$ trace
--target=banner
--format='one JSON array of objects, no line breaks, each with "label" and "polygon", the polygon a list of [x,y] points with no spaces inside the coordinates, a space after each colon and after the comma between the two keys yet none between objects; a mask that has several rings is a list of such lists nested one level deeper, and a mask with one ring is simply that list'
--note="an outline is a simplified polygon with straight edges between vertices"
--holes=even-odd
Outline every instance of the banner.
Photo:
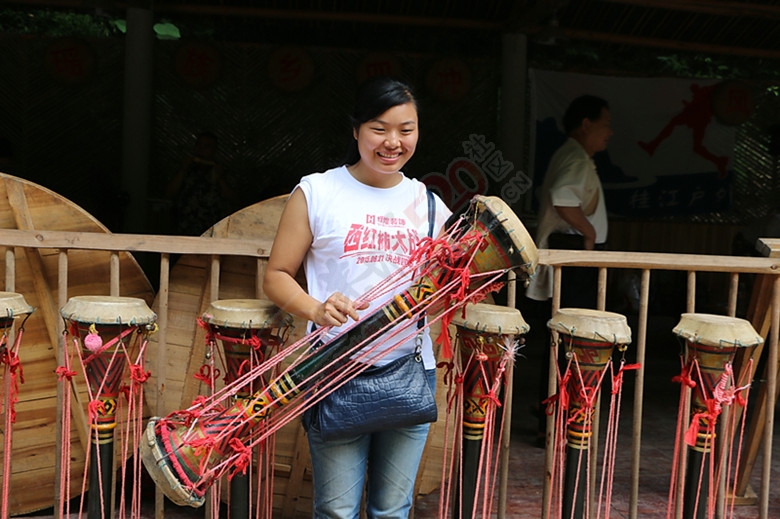
[{"label": "banner", "polygon": [[[609,104],[614,134],[606,150],[593,156],[604,188],[607,207],[610,214],[637,217],[653,217],[700,214],[728,210],[730,206],[735,129],[734,122],[749,116],[750,108],[737,92],[715,81],[658,78],[623,78],[531,70],[531,115],[535,123],[532,137],[533,163],[533,186],[541,186],[551,155],[567,139],[562,129],[561,119],[570,101],[580,95],[589,94],[604,98]],[[741,116],[736,118],[716,116],[713,106],[722,106],[724,111]],[[533,207],[538,208],[538,192]]]}]

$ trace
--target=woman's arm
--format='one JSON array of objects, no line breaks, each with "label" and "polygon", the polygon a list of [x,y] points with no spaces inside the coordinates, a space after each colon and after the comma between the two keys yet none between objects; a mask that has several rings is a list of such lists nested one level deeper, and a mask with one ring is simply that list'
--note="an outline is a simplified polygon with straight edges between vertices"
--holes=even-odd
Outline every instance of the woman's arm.
[{"label": "woman's arm", "polygon": [[359,318],[357,310],[364,309],[367,305],[356,308],[352,300],[337,292],[333,294],[324,302],[320,302],[309,295],[299,284],[295,278],[312,243],[313,237],[309,224],[307,202],[301,189],[295,189],[286,204],[282,214],[263,280],[263,288],[267,297],[279,307],[290,313],[314,322],[319,326],[339,326],[345,323],[349,317],[355,320]]}]

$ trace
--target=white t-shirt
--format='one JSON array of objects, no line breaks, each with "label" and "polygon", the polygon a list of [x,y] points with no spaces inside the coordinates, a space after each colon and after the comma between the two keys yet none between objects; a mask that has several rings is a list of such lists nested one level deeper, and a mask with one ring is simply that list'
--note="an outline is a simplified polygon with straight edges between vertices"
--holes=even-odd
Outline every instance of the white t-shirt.
[{"label": "white t-shirt", "polygon": [[[358,182],[344,166],[303,177],[298,185],[307,201],[309,223],[313,236],[313,242],[304,260],[304,265],[309,295],[322,302],[337,290],[352,299],[363,295],[408,261],[419,240],[428,235],[428,204],[425,185],[418,181],[404,176],[400,183],[390,188],[376,188]],[[413,351],[415,347],[414,340],[418,331],[416,325],[412,325],[390,340],[388,346],[403,338],[404,343],[381,359],[376,365],[382,365]],[[436,202],[434,237],[438,234],[451,213],[438,197],[434,197]],[[423,337],[423,359],[427,370],[436,366],[430,336],[426,331]],[[369,315],[386,303],[392,293],[373,301],[368,309],[360,312],[361,317]],[[353,324],[350,320],[345,326],[329,330],[328,340]],[[411,280],[397,292],[411,285]]]}]

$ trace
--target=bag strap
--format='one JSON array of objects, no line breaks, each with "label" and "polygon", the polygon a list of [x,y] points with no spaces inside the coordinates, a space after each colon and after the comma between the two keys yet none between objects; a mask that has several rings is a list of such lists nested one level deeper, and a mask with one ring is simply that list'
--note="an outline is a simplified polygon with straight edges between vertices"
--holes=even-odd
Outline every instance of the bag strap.
[{"label": "bag strap", "polygon": [[434,196],[430,189],[426,188],[426,192],[428,204],[428,220],[429,224],[428,237],[432,239],[435,223],[436,209]]},{"label": "bag strap", "polygon": [[[436,211],[434,195],[430,189],[426,188],[426,192],[428,204],[428,237],[432,239],[435,225],[435,221]],[[426,320],[425,316],[425,312],[422,312],[420,317],[417,322],[418,330],[424,327]]]}]

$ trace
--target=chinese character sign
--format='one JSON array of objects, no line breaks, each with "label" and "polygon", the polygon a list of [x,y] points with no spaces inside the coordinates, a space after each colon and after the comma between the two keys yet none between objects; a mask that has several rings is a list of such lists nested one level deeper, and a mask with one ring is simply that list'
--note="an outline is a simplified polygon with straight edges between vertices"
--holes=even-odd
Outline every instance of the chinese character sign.
[{"label": "chinese character sign", "polygon": [[[658,216],[698,214],[729,209],[735,135],[734,126],[723,124],[714,114],[714,96],[720,92],[716,81],[657,78],[620,78],[533,70],[531,74],[533,118],[535,122],[533,180],[535,186],[540,186],[552,154],[566,139],[560,121],[570,101],[579,95],[590,94],[605,98],[609,105],[614,134],[606,151],[597,153],[594,158],[604,189],[608,211],[613,214],[632,216]],[[732,106],[740,106],[735,93]]]}]

